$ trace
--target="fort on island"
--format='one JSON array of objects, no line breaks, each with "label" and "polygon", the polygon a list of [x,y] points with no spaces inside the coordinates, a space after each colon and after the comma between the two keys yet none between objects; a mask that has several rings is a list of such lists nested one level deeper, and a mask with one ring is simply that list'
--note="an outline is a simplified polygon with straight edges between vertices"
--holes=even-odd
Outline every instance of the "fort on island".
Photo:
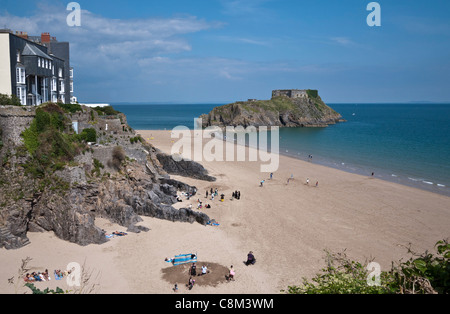
[{"label": "fort on island", "polygon": [[272,98],[283,96],[293,99],[300,98],[306,98],[308,97],[307,90],[291,89],[287,89],[285,90],[273,90],[272,93]]}]

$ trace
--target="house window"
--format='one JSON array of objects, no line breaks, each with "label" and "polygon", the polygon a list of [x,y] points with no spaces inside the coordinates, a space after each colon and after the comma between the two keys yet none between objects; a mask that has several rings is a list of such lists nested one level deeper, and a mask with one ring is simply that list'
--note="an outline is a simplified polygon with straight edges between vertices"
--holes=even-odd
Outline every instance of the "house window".
[{"label": "house window", "polygon": [[45,60],[45,68],[48,69],[48,60]]},{"label": "house window", "polygon": [[57,69],[59,70],[58,73],[59,77],[62,77],[62,68]]},{"label": "house window", "polygon": [[73,78],[73,68],[71,68],[70,71],[70,78]]},{"label": "house window", "polygon": [[51,85],[51,91],[55,92],[57,91],[57,87],[56,78],[52,78]]},{"label": "house window", "polygon": [[17,62],[21,62],[21,57],[20,50],[17,50],[16,55],[16,60]]},{"label": "house window", "polygon": [[17,84],[25,84],[25,68],[21,67],[16,67],[16,80]]},{"label": "house window", "polygon": [[38,56],[38,67],[41,67],[41,60]]},{"label": "house window", "polygon": [[64,82],[62,79],[60,82],[60,93],[64,93],[65,91],[65,87]]},{"label": "house window", "polygon": [[26,92],[25,87],[17,87],[16,94],[17,97],[19,98],[22,105],[26,105]]},{"label": "house window", "polygon": [[73,87],[73,82],[70,82],[70,91],[72,94],[74,90]]}]

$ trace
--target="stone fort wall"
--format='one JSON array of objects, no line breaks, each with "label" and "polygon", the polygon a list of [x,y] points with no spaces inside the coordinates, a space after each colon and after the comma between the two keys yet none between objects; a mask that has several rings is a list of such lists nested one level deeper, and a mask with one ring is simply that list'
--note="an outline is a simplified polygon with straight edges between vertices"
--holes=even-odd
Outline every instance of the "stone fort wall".
[{"label": "stone fort wall", "polygon": [[272,91],[272,98],[282,96],[294,99],[297,98],[304,98],[308,97],[306,90],[290,89],[286,90],[276,90]]}]

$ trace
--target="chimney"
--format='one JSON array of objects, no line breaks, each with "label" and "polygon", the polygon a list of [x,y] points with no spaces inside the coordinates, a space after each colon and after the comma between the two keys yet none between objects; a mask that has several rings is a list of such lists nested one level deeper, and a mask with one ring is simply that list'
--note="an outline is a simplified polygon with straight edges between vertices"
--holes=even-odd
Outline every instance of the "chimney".
[{"label": "chimney", "polygon": [[41,44],[50,43],[50,34],[48,33],[41,33],[41,43],[43,43]]},{"label": "chimney", "polygon": [[17,31],[16,30],[15,35],[16,35],[22,38],[27,39],[28,39],[28,35],[27,32]]}]

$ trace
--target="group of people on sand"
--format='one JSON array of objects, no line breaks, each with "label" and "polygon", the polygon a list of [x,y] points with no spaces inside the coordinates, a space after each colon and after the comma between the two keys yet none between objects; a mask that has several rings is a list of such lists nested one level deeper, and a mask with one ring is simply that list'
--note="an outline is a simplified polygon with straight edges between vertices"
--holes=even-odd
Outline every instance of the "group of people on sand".
[{"label": "group of people on sand", "polygon": [[[214,201],[214,198],[218,196],[219,194],[219,192],[217,188],[216,187],[213,191],[213,188],[210,188],[209,192],[207,189],[205,198],[208,198],[209,194],[211,196],[211,200]],[[225,194],[222,193],[220,196],[220,200],[222,203],[225,199]]]},{"label": "group of people on sand", "polygon": [[[193,263],[189,269],[189,279],[187,285],[186,283],[186,287],[191,291],[195,284],[195,277],[198,276],[203,276],[209,273],[207,265],[203,264],[201,268],[201,272],[199,273],[197,273],[197,267],[196,263]],[[178,292],[178,284],[176,283],[173,290],[175,291],[173,292]]]},{"label": "group of people on sand", "polygon": [[[292,173],[291,175],[287,180],[287,185],[294,179],[294,175]],[[310,179],[308,178],[307,177],[305,185],[310,186]],[[265,180],[264,179],[260,181],[260,187],[263,187],[265,182]],[[270,173],[270,180],[274,179],[273,178],[273,173]],[[316,180],[315,187],[318,187],[319,182],[317,181]],[[312,155],[311,154],[309,158],[312,159]]]},{"label": "group of people on sand", "polygon": [[50,281],[51,279],[49,275],[47,268],[44,272],[37,272],[27,273],[24,278],[24,281],[29,283],[34,282]]},{"label": "group of people on sand", "polygon": [[[44,272],[37,272],[27,273],[24,277],[24,281],[28,283],[41,282],[46,281],[50,281],[51,279],[47,268]],[[59,280],[71,274],[71,270],[62,271],[60,270],[54,270],[54,275],[56,280]]]},{"label": "group of people on sand", "polygon": [[[194,287],[195,283],[196,282],[195,277],[199,276],[203,276],[209,273],[209,271],[207,265],[203,264],[201,268],[201,272],[199,274],[197,271],[197,267],[196,263],[193,263],[189,269],[189,279],[187,285],[186,283],[186,287],[190,290]],[[252,251],[250,251],[247,255],[247,260],[243,263],[247,266],[256,264],[256,259]],[[225,277],[227,282],[234,281],[235,281],[235,277],[236,273],[234,268],[233,265],[231,265],[228,273]],[[178,286],[177,282],[174,286],[173,290],[174,292],[178,292]]]}]

